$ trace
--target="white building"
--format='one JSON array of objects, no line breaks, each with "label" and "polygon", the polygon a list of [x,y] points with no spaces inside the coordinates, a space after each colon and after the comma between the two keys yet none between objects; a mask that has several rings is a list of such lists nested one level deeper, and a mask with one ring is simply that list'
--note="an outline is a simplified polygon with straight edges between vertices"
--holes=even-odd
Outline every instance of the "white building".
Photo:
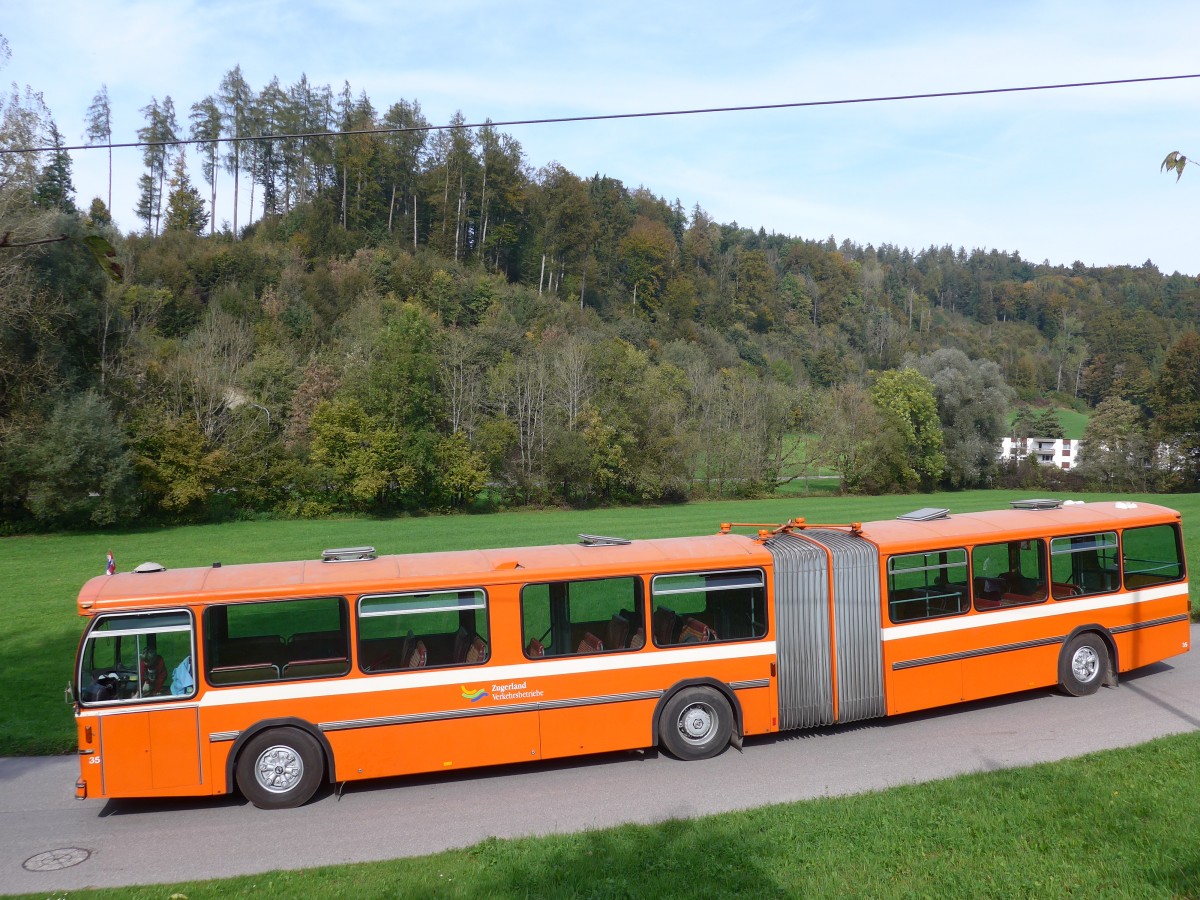
[{"label": "white building", "polygon": [[1021,439],[1006,437],[1002,440],[1001,460],[1017,459],[1032,456],[1039,464],[1055,466],[1067,471],[1076,465],[1081,441],[1072,439],[1030,438]]}]

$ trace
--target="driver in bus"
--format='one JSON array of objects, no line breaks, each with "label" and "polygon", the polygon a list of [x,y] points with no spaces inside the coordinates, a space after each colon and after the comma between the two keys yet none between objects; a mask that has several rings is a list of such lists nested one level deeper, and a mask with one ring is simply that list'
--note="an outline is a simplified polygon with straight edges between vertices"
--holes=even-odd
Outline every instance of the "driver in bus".
[{"label": "driver in bus", "polygon": [[167,671],[164,660],[153,648],[147,647],[143,652],[141,660],[141,687],[143,696],[157,695],[164,693],[164,687]]}]

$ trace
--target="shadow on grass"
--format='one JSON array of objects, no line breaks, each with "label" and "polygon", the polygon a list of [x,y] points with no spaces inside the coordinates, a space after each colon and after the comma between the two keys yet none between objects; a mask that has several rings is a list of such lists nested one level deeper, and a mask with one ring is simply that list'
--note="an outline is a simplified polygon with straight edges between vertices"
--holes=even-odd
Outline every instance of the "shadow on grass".
[{"label": "shadow on grass", "polygon": [[499,897],[695,897],[795,897],[795,888],[780,881],[779,855],[773,834],[747,827],[745,818],[719,817],[700,820],[668,820],[651,827],[634,825],[528,841],[504,842],[492,838],[465,851],[469,858],[490,871],[489,890]]}]

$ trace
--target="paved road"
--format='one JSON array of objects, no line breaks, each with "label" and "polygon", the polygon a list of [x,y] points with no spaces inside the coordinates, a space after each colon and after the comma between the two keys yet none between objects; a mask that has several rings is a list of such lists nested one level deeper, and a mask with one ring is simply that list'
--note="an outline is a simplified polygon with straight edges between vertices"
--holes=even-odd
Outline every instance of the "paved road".
[{"label": "paved road", "polygon": [[[924,714],[750,740],[741,753],[731,750],[713,760],[685,764],[654,752],[610,754],[571,761],[459,773],[447,777],[391,779],[350,784],[340,798],[328,791],[301,809],[265,813],[237,799],[165,801],[74,801],[75,757],[0,759],[0,893],[39,892],[174,881],[416,855],[469,845],[489,836],[512,837],[687,817],[821,796],[853,793],[969,772],[995,770],[1139,743],[1157,736],[1200,729],[1200,654],[1192,653],[1125,676],[1119,689],[1103,689],[1093,697],[1071,698],[1046,690]],[[29,872],[22,863],[40,853],[71,848],[87,852],[86,860],[67,868]]]}]

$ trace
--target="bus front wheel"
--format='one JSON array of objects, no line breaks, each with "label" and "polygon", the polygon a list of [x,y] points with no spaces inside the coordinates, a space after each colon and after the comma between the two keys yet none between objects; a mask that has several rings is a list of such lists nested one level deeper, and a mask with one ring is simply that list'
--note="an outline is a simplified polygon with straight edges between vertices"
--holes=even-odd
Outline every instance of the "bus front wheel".
[{"label": "bus front wheel", "polygon": [[674,756],[682,760],[700,760],[718,755],[729,745],[734,720],[729,704],[721,694],[711,688],[690,687],[679,691],[668,700],[661,712],[659,731],[663,745]]},{"label": "bus front wheel", "polygon": [[319,744],[312,736],[297,728],[275,728],[263,732],[251,738],[239,754],[236,770],[236,781],[243,795],[259,809],[280,809],[300,806],[313,796],[322,778],[323,753]]},{"label": "bus front wheel", "polygon": [[1059,670],[1059,682],[1064,691],[1073,696],[1083,696],[1095,693],[1105,679],[1109,662],[1107,647],[1102,639],[1093,632],[1079,635],[1070,641],[1060,657]]}]

